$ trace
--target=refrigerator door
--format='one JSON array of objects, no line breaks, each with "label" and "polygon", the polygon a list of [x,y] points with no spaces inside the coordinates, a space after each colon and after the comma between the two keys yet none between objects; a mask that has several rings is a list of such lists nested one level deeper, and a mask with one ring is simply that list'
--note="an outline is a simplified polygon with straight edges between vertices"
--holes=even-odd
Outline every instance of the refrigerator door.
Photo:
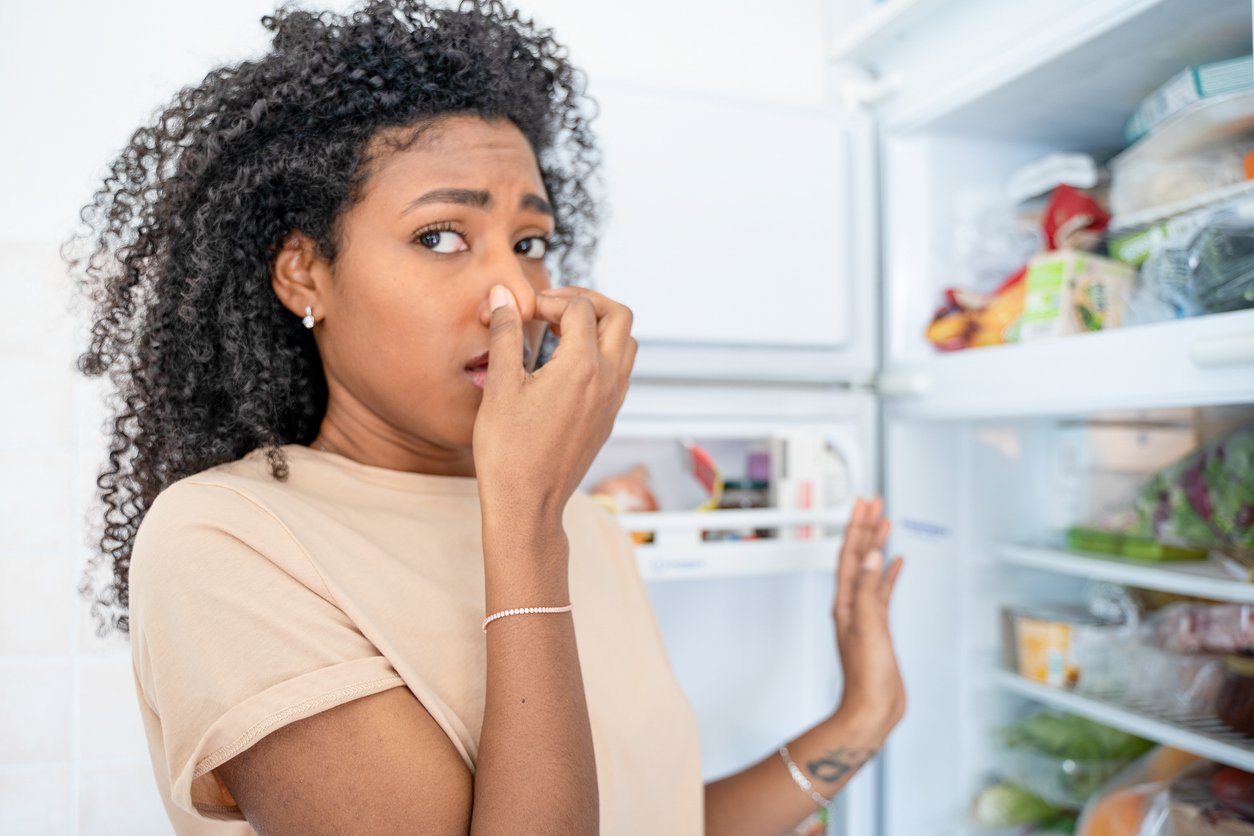
[{"label": "refrigerator door", "polygon": [[[708,781],[753,764],[836,708],[841,686],[831,620],[836,555],[852,498],[877,490],[877,408],[874,396],[825,388],[636,384],[632,389],[611,438],[591,470],[584,489],[644,462],[662,511],[623,517],[626,529],[656,531],[656,542],[638,546],[640,568],[652,598],[673,670],[695,708],[700,726],[704,775]],[[825,438],[844,463],[844,477],[833,507],[817,512],[810,539],[752,539],[755,528],[782,532],[794,518],[773,510],[692,512],[702,497],[694,479],[684,471],[682,440],[694,441],[710,453],[728,480],[744,478],[748,454],[783,432],[813,432]],[[869,770],[841,794],[835,833],[872,833],[874,826],[876,789]],[[750,539],[706,540],[701,532],[747,531]],[[736,514],[761,515],[742,525]]]},{"label": "refrigerator door", "polygon": [[[1004,665],[999,606],[1017,600],[1027,577],[1032,596],[1079,602],[1084,581],[1097,575],[1063,547],[1039,548],[1039,539],[1082,518],[1049,511],[1079,488],[1058,489],[1056,471],[1069,466],[1068,446],[1057,441],[1077,426],[1103,426],[1115,410],[1123,421],[1154,423],[1143,411],[1250,403],[1252,310],[940,354],[923,336],[947,287],[992,288],[1036,252],[1021,253],[1005,229],[1023,211],[1007,190],[1015,173],[1055,152],[1088,152],[1103,160],[1124,144],[1124,124],[1143,98],[1182,69],[1251,52],[1251,7],[1248,0],[1212,0],[1201,15],[1194,0],[1027,0],[1012,4],[981,0],[944,3],[923,0],[883,9],[860,42],[839,44],[839,55],[873,71],[891,94],[878,109],[883,166],[883,360],[885,491],[895,527],[890,549],[907,559],[891,617],[910,707],[883,755],[882,836],[947,836],[974,831],[971,810],[979,789],[1000,775],[994,731],[1023,708],[1023,696],[1230,763],[1244,763],[1250,746],[1220,743],[1133,711],[1112,711],[1059,689],[1031,690]],[[1107,580],[1182,592],[1188,585],[1166,573],[1108,573]],[[1031,565],[1034,575],[1007,566]],[[1222,195],[1201,196],[1219,206]]]},{"label": "refrigerator door", "polygon": [[634,333],[640,343],[635,378],[750,381],[863,382],[871,379],[878,336],[871,280],[876,252],[873,143],[869,122],[835,108],[820,109],[606,83],[593,90],[601,110],[596,126],[603,147],[608,207],[593,282],[601,290],[631,307],[636,315]]}]

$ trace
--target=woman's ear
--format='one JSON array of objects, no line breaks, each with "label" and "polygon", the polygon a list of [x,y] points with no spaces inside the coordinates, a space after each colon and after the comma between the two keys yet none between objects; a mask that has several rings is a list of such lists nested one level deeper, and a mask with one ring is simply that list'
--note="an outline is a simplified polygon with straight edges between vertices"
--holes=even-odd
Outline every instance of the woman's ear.
[{"label": "woman's ear", "polygon": [[272,286],[278,298],[286,308],[298,317],[304,317],[309,307],[315,320],[321,320],[326,314],[324,304],[330,270],[329,264],[319,252],[315,241],[301,231],[292,231],[285,239],[272,264]]}]

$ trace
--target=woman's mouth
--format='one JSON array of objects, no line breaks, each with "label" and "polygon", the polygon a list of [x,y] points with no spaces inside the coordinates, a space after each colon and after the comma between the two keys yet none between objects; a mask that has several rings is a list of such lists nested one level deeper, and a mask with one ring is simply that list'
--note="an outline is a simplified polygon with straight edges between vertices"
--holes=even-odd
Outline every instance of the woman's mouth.
[{"label": "woman's mouth", "polygon": [[[476,387],[483,390],[489,363],[489,352],[485,351],[467,363],[464,368],[464,373]],[[533,350],[528,341],[524,346],[523,368],[530,368],[530,361]]]},{"label": "woman's mouth", "polygon": [[480,389],[484,388],[484,383],[487,372],[489,360],[489,353],[485,352],[466,364],[464,371],[474,385]]}]

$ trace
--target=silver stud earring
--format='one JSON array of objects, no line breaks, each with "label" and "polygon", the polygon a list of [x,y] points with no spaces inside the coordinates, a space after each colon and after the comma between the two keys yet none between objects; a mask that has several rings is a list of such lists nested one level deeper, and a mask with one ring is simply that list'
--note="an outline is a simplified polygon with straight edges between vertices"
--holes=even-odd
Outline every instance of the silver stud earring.
[{"label": "silver stud earring", "polygon": [[305,315],[302,319],[302,324],[308,329],[313,329],[315,325],[315,320],[312,312],[312,308],[307,306]]}]

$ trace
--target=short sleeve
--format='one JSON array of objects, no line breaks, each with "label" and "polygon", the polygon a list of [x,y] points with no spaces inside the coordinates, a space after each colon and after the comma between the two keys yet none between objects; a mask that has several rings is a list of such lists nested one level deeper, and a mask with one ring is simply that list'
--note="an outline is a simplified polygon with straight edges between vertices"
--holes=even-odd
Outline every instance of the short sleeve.
[{"label": "short sleeve", "polygon": [[305,550],[282,522],[252,497],[229,486],[183,480],[162,492],[147,513],[134,542],[129,577],[132,651],[141,698],[159,719],[160,748],[164,751],[173,805],[190,813],[212,819],[242,819],[242,813],[213,770],[280,727],[344,703],[405,684],[396,671],[337,604]]}]

